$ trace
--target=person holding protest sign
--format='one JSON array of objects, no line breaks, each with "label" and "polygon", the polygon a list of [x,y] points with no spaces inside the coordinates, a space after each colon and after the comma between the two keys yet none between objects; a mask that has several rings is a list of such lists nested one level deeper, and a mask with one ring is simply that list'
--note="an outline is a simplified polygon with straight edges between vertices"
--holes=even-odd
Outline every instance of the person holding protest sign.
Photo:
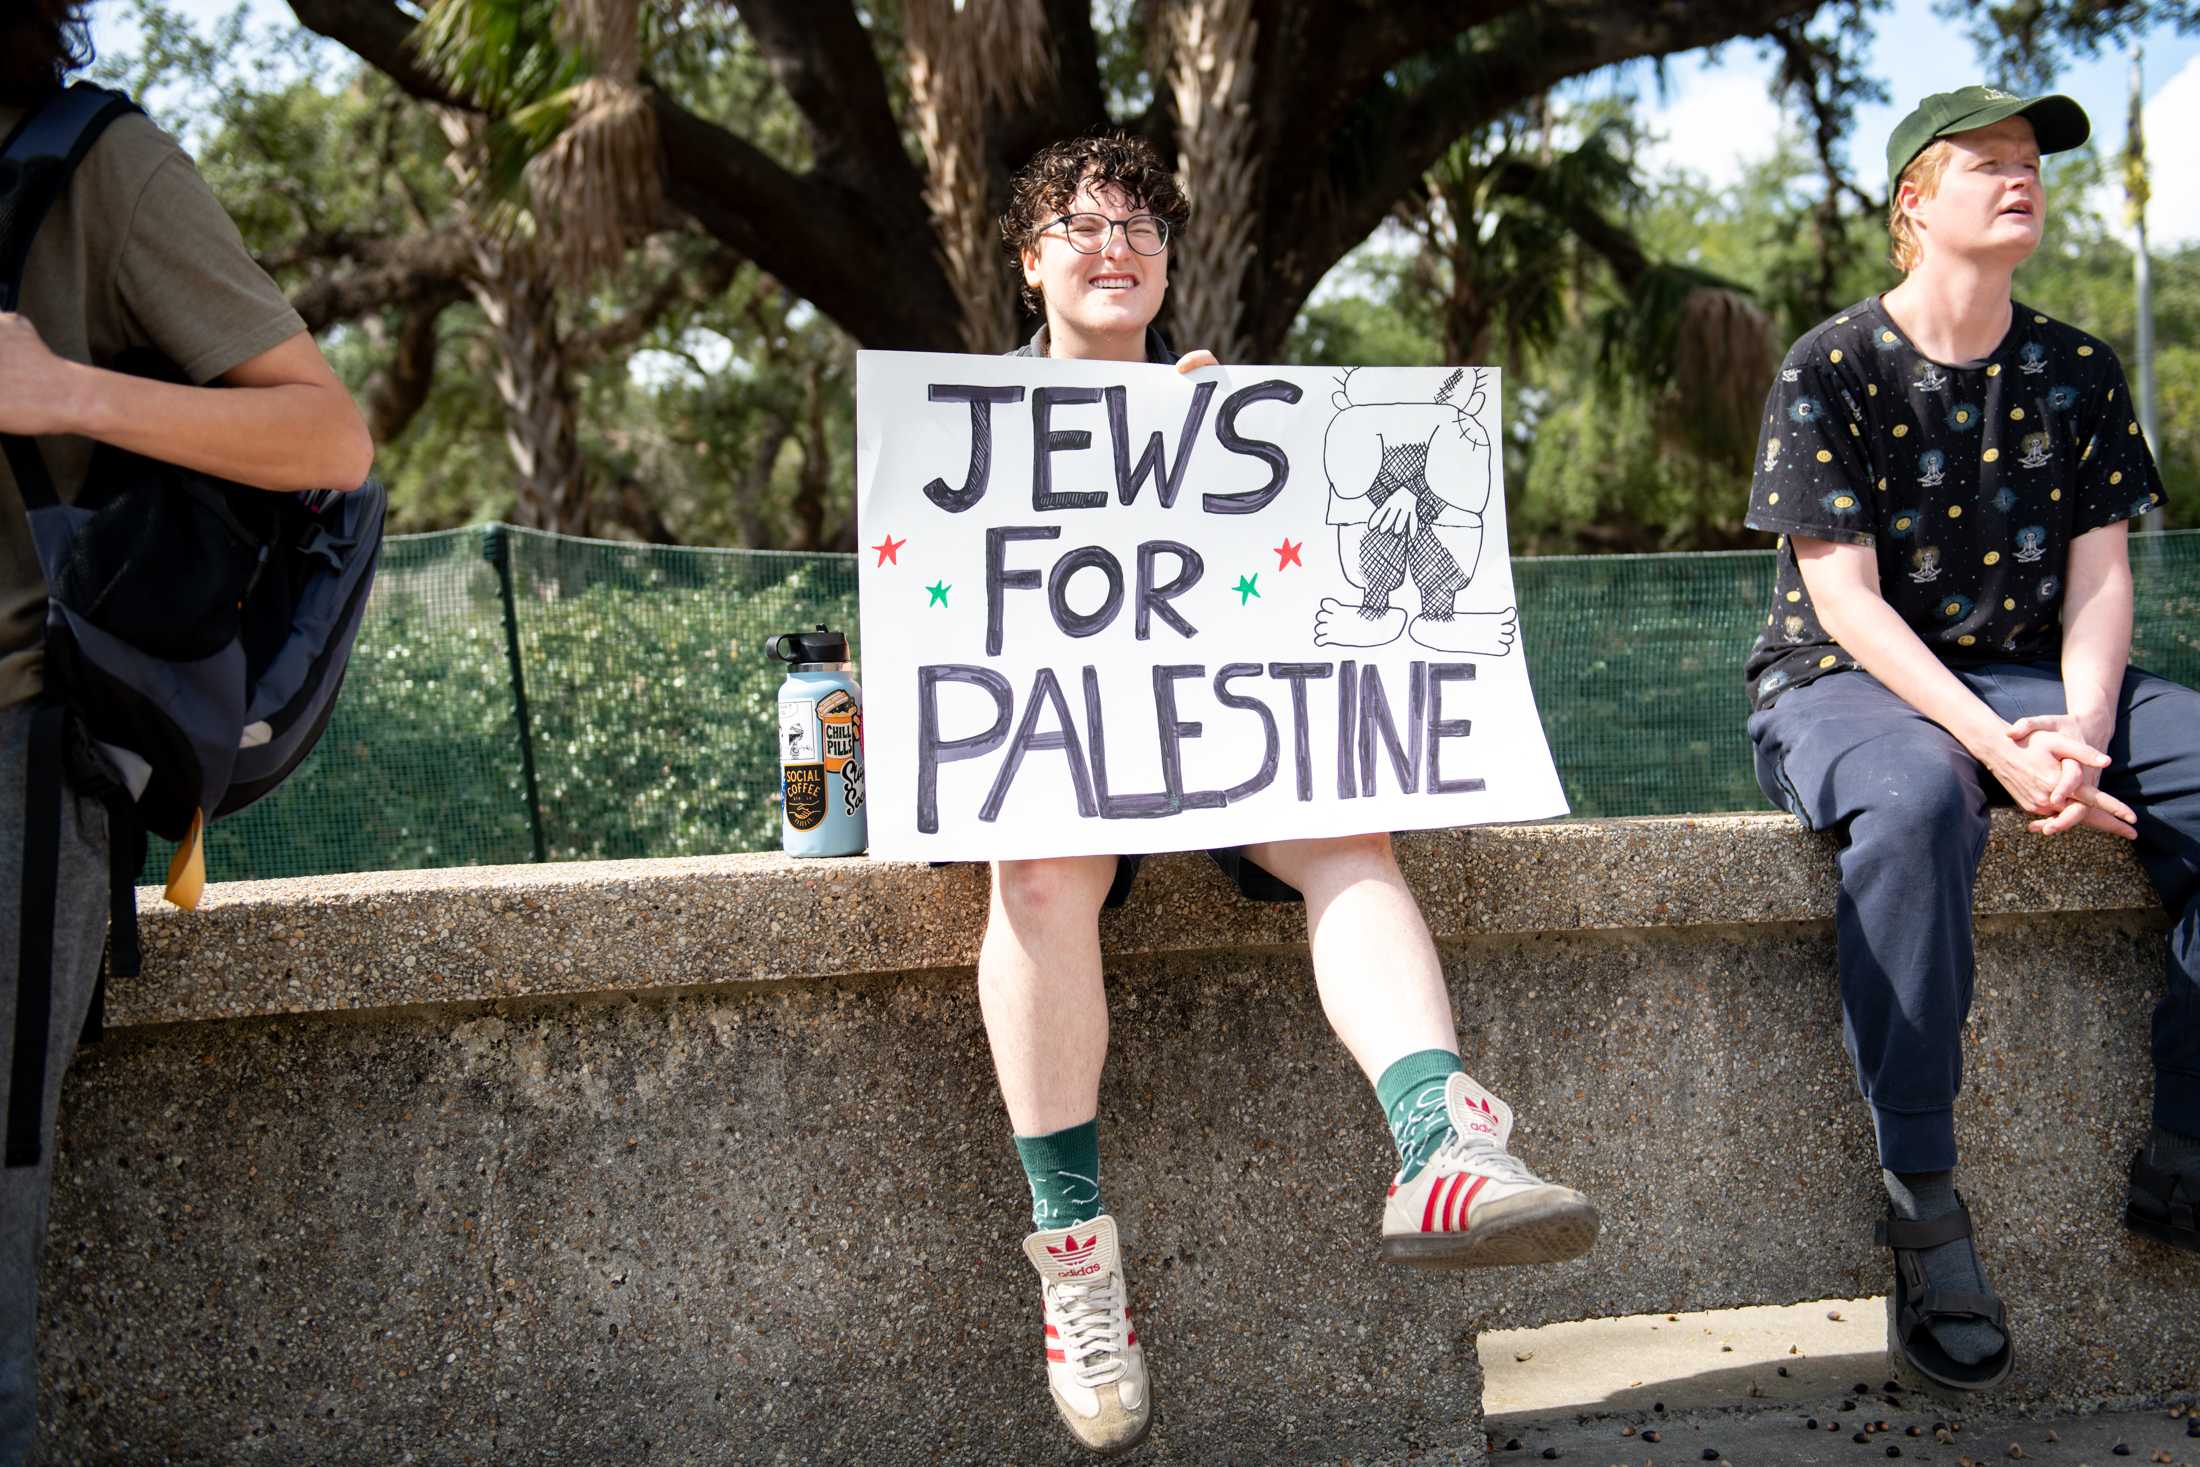
[{"label": "person holding protest sign", "polygon": [[1970,1215],[1956,1189],[1953,1111],[1973,982],[1972,895],[1992,803],[2016,803],[2048,837],[2084,827],[2130,841],[2172,916],[2166,992],[2153,1013],[2153,1131],[2132,1164],[2125,1219],[2134,1230],[2185,1250],[2200,1244],[2200,694],[2128,665],[2133,609],[2127,521],[2161,504],[2164,493],[2116,357],[2102,341],[2012,300],[2012,272],[2039,246],[2045,209],[2040,155],[2081,146],[2090,124],[2075,102],[1971,86],[1925,98],[1889,139],[1890,227],[1902,283],[1837,315],[1795,343],[1770,394],[1747,523],[1781,535],[1773,608],[1747,662],[1758,777],[1769,799],[1838,840],[1836,929],[1846,1043],[1874,1118],[1888,1205],[1877,1235],[1894,1253],[1897,1277],[1888,1297],[1890,1350],[1911,1369],[1944,1387],[1982,1389],[2006,1378],[2015,1357],[2009,1321],[1979,1262]]},{"label": "person holding protest sign", "polygon": [[[1428,930],[1384,834],[1330,839],[1276,841],[1213,854],[1244,895],[1258,901],[1305,901],[1316,979],[1327,1018],[1374,1087],[1390,1123],[1399,1160],[1382,1215],[1383,1258],[1441,1268],[1564,1260],[1588,1252],[1599,1226],[1595,1208],[1577,1191],[1544,1183],[1506,1150],[1511,1108],[1464,1074],[1445,980]],[[1135,856],[996,861],[978,976],[981,1006],[1004,1100],[1034,1202],[1025,1252],[1042,1278],[1048,1380],[1059,1414],[1082,1444],[1101,1452],[1123,1451],[1143,1437],[1153,1418],[1152,1389],[1132,1318],[1116,1224],[1102,1204],[1097,1126],[1098,1089],[1109,1034],[1097,915],[1126,900],[1138,866]],[[1145,141],[1112,134],[1046,147],[1018,175],[1002,228],[1030,306],[1046,320],[1019,356],[1170,364],[1187,373],[1217,364],[1205,350],[1176,359],[1153,325],[1167,290],[1170,239],[1183,229],[1189,210],[1172,177]]]}]

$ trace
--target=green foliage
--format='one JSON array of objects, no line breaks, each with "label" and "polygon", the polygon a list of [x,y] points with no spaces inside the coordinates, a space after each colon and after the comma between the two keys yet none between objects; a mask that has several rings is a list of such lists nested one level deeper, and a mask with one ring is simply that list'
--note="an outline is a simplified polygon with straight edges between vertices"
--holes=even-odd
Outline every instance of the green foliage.
[{"label": "green foliage", "polygon": [[[856,632],[854,558],[616,546],[497,528],[397,539],[388,548],[337,710],[320,745],[285,786],[256,807],[209,827],[209,879],[230,880],[342,871],[524,862],[533,859],[536,809],[549,859],[602,859],[768,849],[778,844],[775,696],[784,671],[762,655],[765,637],[822,623]],[[485,552],[496,534],[509,544],[519,659],[515,680],[498,574]],[[522,687],[540,803],[531,811],[520,741]],[[170,851],[152,852],[144,880],[157,880]]]}]

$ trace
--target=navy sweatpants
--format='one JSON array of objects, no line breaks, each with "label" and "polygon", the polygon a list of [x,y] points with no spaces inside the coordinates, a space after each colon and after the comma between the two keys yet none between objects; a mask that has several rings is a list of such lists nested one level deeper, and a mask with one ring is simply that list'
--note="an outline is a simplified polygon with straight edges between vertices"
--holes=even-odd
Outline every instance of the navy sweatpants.
[{"label": "navy sweatpants", "polygon": [[[1791,690],[1749,721],[1760,785],[1773,802],[1838,840],[1837,942],[1845,1041],[1874,1116],[1882,1165],[1897,1172],[1946,1170],[1956,1163],[1952,1108],[1961,1080],[1960,1036],[1973,995],[1972,899],[1976,872],[1988,832],[1987,804],[2010,802],[1998,782],[1950,735],[1862,670],[1843,670]],[[2134,668],[2125,676],[2101,787],[2137,811],[2137,855],[2174,922],[2167,944],[2166,987],[2151,1020],[2155,1123],[2187,1136],[2200,1136],[2200,693]],[[2003,719],[2067,712],[2059,669],[2049,663],[2004,663],[1954,670]],[[2094,832],[2071,832],[2056,839],[2105,839]]]}]

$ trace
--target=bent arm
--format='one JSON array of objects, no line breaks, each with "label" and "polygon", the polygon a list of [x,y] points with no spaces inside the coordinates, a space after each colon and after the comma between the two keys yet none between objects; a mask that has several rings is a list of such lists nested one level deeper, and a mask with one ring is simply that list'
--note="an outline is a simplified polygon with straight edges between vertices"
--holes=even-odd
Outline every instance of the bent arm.
[{"label": "bent arm", "polygon": [[299,332],[222,374],[223,387],[203,387],[159,382],[63,359],[49,350],[25,316],[0,313],[0,432],[31,436],[78,435],[258,488],[278,491],[356,488],[371,468],[373,446],[364,420],[308,333]]},{"label": "bent arm", "polygon": [[[2066,779],[2065,761],[2096,770],[2110,762],[2099,746],[2055,730],[2020,731],[2003,719],[1948,669],[1879,593],[1875,548],[1792,536],[1803,580],[1824,629],[1867,671],[1922,714],[1948,731],[2010,794],[2018,807],[2033,815],[2054,816],[2073,800],[2112,817],[2103,826],[2129,834],[2130,809],[2079,778]],[[2031,828],[2046,834],[2049,821],[2036,821]]]},{"label": "bent arm", "polygon": [[363,418],[309,334],[299,333],[223,374],[221,388],[170,384],[82,365],[72,366],[75,432],[150,457],[271,491],[358,487],[370,471],[374,448]]}]

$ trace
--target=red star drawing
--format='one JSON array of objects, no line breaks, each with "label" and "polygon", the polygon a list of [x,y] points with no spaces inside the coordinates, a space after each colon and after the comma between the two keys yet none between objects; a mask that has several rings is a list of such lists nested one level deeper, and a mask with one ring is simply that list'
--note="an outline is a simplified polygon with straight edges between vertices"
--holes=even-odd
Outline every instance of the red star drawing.
[{"label": "red star drawing", "polygon": [[1294,543],[1286,536],[1282,545],[1276,548],[1279,559],[1278,571],[1293,565],[1301,565],[1300,552],[1303,547],[1302,543]]},{"label": "red star drawing", "polygon": [[898,564],[897,553],[907,542],[906,538],[899,540],[894,539],[889,533],[880,543],[872,547],[878,554],[877,566],[883,566],[889,563]]}]

